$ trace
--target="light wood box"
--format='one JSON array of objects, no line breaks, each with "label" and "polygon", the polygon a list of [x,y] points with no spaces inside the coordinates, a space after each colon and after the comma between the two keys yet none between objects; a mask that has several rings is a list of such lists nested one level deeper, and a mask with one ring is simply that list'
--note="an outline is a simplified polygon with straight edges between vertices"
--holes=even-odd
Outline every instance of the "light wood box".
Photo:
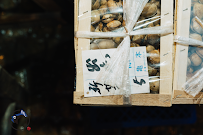
[{"label": "light wood box", "polygon": [[[203,93],[202,92],[195,97],[189,95],[184,91],[182,87],[186,81],[187,67],[188,47],[189,46],[181,45],[177,43],[176,46],[175,66],[174,71],[173,93],[173,97],[172,104],[202,104],[203,102],[201,99],[203,97],[202,95]],[[191,0],[176,0],[176,4],[175,29],[175,33],[173,34],[180,36],[189,38],[190,29],[190,25],[191,5]]]},{"label": "light wood box", "polygon": [[[160,106],[169,107],[171,106],[172,98],[172,80],[173,76],[172,69],[172,60],[173,62],[172,54],[173,38],[173,34],[167,34],[169,35],[162,36],[160,41],[161,47],[160,53],[161,52],[160,56],[161,62],[166,62],[168,66],[165,66],[161,67],[160,76],[160,94],[134,94],[131,96],[132,100],[132,105],[147,106]],[[111,96],[95,97],[85,98],[84,95],[83,73],[82,62],[82,51],[85,50],[89,50],[90,43],[90,39],[77,38],[75,37],[75,47],[76,69],[76,74],[77,72],[76,81],[76,91],[74,91],[74,98],[73,100],[74,104],[87,105],[96,105],[94,106],[100,105],[107,106],[111,105],[115,106],[119,105],[123,105],[123,96],[119,95]],[[91,15],[91,0],[76,0],[74,1],[75,9],[75,16],[75,20],[74,24],[75,32],[80,31],[90,31]],[[162,5],[161,6],[161,14],[163,18],[161,20],[161,25],[165,25],[169,21],[173,22],[173,0],[161,0]],[[83,14],[82,18],[83,17],[89,19],[78,19],[78,15],[80,15]]]}]

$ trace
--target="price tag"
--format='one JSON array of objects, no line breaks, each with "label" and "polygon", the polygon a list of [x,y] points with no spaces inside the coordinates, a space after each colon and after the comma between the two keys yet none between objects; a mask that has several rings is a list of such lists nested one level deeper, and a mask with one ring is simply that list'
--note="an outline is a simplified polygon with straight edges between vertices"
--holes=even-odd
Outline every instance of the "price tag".
[{"label": "price tag", "polygon": [[[118,87],[105,84],[102,84],[95,81],[97,77],[101,70],[109,60],[113,54],[116,49],[103,49],[101,50],[87,50],[82,52],[83,69],[84,89],[84,96],[86,97],[101,96],[101,93],[108,93],[104,96],[113,95],[122,95],[121,91]],[[148,69],[146,51],[146,47],[133,47],[131,48],[130,49],[129,70],[129,75],[131,90],[131,94],[144,93],[150,93],[149,84]]]}]

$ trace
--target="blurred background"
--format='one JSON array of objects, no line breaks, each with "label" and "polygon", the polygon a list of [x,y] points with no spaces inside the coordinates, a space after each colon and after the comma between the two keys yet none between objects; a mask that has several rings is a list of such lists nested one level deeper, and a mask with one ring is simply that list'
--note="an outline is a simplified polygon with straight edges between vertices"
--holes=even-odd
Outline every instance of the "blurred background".
[{"label": "blurred background", "polygon": [[[203,134],[202,128],[203,124],[203,107],[199,105],[175,105],[171,108],[147,107],[115,107],[94,107],[75,105],[73,103],[73,92],[75,88],[75,68],[74,37],[74,0],[0,0],[0,135],[96,135],[105,135],[109,134],[120,135],[132,135],[136,134],[143,135],[188,135],[195,134],[199,135]],[[11,121],[11,117],[15,111],[22,109],[29,115],[30,121],[29,126],[31,130],[22,129],[22,126],[25,121],[20,119],[19,125],[14,125]],[[17,130],[13,130],[14,126]]]}]

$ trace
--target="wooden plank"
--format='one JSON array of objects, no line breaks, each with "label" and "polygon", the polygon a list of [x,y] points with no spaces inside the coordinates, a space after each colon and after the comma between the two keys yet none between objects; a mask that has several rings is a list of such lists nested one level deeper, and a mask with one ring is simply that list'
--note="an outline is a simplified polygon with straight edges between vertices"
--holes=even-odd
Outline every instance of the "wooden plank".
[{"label": "wooden plank", "polygon": [[[187,64],[188,50],[188,46],[183,46],[177,43],[176,50],[175,70],[174,74],[174,78],[173,89],[176,90],[181,90],[183,85],[186,81]],[[178,0],[177,4],[177,34],[178,36],[189,37],[189,34],[190,18],[191,0]]]},{"label": "wooden plank", "polygon": [[133,94],[132,96],[131,94],[132,101],[132,105],[147,106],[157,106],[170,107],[171,105],[171,95],[169,94]]},{"label": "wooden plank", "polygon": [[61,11],[61,10],[60,6],[57,5],[54,0],[32,0],[36,3],[42,8],[46,11]]},{"label": "wooden plank", "polygon": [[[172,69],[173,57],[172,52],[173,54],[173,34],[167,34],[169,35],[161,36],[160,45],[160,64],[161,62],[160,71],[160,94],[172,94],[172,82],[173,74]],[[173,0],[162,0],[161,3],[161,17],[162,15],[161,23],[162,27],[164,25],[166,25],[170,22],[172,25],[173,23]]]},{"label": "wooden plank", "polygon": [[[174,18],[174,35],[177,35],[177,11],[178,5],[177,7],[178,3],[178,0],[175,0],[175,11],[174,15],[175,13]],[[173,50],[174,48],[173,53],[174,53],[173,56],[173,84],[174,82],[174,77],[175,79],[174,75],[175,69],[175,65],[176,51],[176,42],[174,42],[173,48],[174,46]],[[174,95],[174,90],[171,92],[173,92],[172,95]]]},{"label": "wooden plank", "polygon": [[[163,94],[133,94],[132,96],[131,94],[132,101],[132,105],[143,106],[159,106],[170,107],[171,105],[171,95]],[[123,105],[123,96],[121,95],[110,96],[98,97],[93,97],[85,98],[83,92],[74,92],[74,104],[84,104],[101,105]]]},{"label": "wooden plank", "polygon": [[[89,50],[90,48],[90,39],[86,39],[80,38],[78,40],[77,54],[76,69],[77,73],[76,84],[76,91],[79,92],[84,92],[83,72],[82,57],[82,51],[85,50]],[[90,31],[91,17],[91,0],[80,0],[79,5],[79,16],[81,16],[77,19],[79,19],[79,26],[78,31]]]},{"label": "wooden plank", "polygon": [[176,98],[178,99],[173,99],[172,102],[172,104],[203,104],[203,102],[202,98],[198,99],[188,98]]},{"label": "wooden plank", "polygon": [[197,95],[194,97],[190,95],[188,95],[185,91],[181,90],[175,90],[174,93],[174,99],[179,98],[189,98],[194,99],[203,98],[203,92],[201,92]]},{"label": "wooden plank", "polygon": [[97,97],[91,97],[85,98],[84,96],[84,92],[76,92],[78,91],[74,92],[74,104],[87,104],[100,105],[98,104],[103,105],[123,105],[123,96],[117,96],[119,95],[113,96]]}]

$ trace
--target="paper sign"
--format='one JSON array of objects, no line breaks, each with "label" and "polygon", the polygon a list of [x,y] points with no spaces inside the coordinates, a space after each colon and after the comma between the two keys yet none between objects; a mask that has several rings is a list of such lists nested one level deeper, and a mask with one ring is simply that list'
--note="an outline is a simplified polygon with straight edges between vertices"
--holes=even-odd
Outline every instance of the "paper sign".
[{"label": "paper sign", "polygon": [[[118,87],[105,84],[103,84],[96,82],[95,81],[97,77],[101,70],[105,65],[111,57],[116,49],[102,49],[100,50],[91,50],[83,51],[82,53],[83,69],[84,89],[84,96],[86,97],[101,96],[102,91],[103,93],[107,93],[106,95],[102,94],[102,96],[115,95],[122,95],[121,91]],[[130,50],[129,71],[129,75],[131,90],[131,94],[144,93],[150,93],[149,84],[148,69],[146,51],[146,47],[131,47]]]}]

